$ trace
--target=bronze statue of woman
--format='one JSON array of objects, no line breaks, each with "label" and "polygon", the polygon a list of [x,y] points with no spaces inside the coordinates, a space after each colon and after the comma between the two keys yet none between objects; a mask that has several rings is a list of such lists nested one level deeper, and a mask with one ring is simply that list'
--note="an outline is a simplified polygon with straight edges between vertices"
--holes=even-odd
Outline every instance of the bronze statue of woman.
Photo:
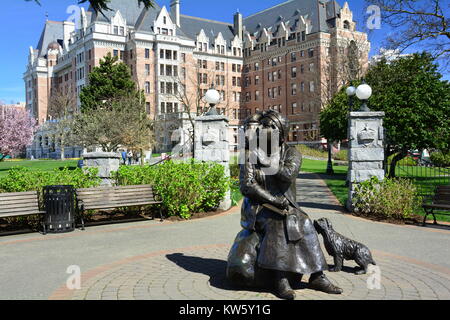
[{"label": "bronze statue of woman", "polygon": [[267,277],[271,278],[274,291],[281,299],[295,299],[295,292],[291,287],[301,281],[302,275],[310,274],[308,288],[332,294],[339,294],[343,291],[328,280],[323,271],[329,269],[320,246],[318,235],[311,220],[296,202],[296,181],[301,165],[301,156],[299,152],[286,144],[289,128],[288,121],[278,112],[270,110],[255,114],[246,121],[246,132],[248,136],[245,154],[245,161],[241,161],[240,182],[240,189],[244,197],[241,214],[241,225],[243,229],[238,235],[228,256],[227,277],[232,283],[240,285],[245,284],[249,286],[266,286]]}]

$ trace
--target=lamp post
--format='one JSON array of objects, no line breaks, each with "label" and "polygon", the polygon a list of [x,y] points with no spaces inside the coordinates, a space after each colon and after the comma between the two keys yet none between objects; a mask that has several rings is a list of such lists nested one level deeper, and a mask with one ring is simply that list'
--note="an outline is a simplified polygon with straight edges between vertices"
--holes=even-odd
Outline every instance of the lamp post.
[{"label": "lamp post", "polygon": [[208,116],[214,115],[218,115],[217,109],[214,107],[220,102],[221,96],[220,98],[220,93],[216,90],[214,88],[214,84],[212,84],[212,85],[208,91],[206,93],[204,97],[206,102],[210,105],[210,109],[209,110],[206,114]]},{"label": "lamp post", "polygon": [[372,94],[372,89],[368,84],[367,85],[363,79],[361,86],[360,84],[356,90],[356,96],[363,102],[363,106],[362,104],[360,111],[365,112],[370,112],[371,110],[369,108],[367,103]]},{"label": "lamp post", "polygon": [[356,88],[352,86],[351,86],[346,89],[346,93],[349,98],[350,111],[353,111],[354,99],[355,94],[356,96]]}]

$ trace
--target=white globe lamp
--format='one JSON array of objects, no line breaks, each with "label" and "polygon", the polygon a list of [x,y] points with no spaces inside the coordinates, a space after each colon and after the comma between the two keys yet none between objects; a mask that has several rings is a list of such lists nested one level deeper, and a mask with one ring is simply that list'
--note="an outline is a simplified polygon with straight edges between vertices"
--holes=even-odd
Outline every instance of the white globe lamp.
[{"label": "white globe lamp", "polygon": [[221,97],[219,92],[213,88],[213,85],[206,93],[204,97],[205,101],[210,105],[210,109],[207,114],[208,115],[218,115],[217,111],[215,107],[220,101]]}]

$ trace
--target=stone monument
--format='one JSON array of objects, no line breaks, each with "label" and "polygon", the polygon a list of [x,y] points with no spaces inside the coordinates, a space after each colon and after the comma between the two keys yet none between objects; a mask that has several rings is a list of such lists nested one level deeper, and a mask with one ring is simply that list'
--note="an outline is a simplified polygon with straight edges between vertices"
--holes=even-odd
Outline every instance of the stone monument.
[{"label": "stone monument", "polygon": [[83,154],[84,164],[84,168],[98,168],[98,176],[102,179],[101,186],[111,186],[115,183],[111,177],[111,172],[118,171],[120,164],[121,155],[119,153],[99,152],[93,152],[89,153]]},{"label": "stone monument", "polygon": [[357,184],[370,179],[375,176],[380,180],[384,179],[385,173],[383,168],[384,156],[384,136],[383,119],[386,113],[369,111],[367,112],[350,112],[349,119],[349,128],[348,132],[349,148],[349,169],[347,179],[349,183],[349,195],[347,205],[348,211],[353,211],[352,201],[355,188]]},{"label": "stone monument", "polygon": [[[194,155],[195,159],[205,162],[215,162],[224,166],[225,170],[225,174],[228,178],[230,174],[229,164],[230,156],[228,135],[229,127],[229,121],[227,117],[223,115],[213,114],[207,114],[203,116],[197,117],[195,121],[195,134]],[[231,208],[231,199],[230,190],[228,190],[224,199],[219,205],[219,209],[224,210]]]}]

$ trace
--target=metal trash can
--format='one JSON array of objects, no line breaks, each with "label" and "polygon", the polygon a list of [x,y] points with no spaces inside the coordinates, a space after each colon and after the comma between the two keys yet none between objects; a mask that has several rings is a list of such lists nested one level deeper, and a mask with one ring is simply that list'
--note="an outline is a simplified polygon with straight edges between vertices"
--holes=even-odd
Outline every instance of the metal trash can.
[{"label": "metal trash can", "polygon": [[62,186],[46,186],[43,190],[43,196],[45,211],[44,220],[43,222],[44,234],[49,233],[62,233],[74,231],[75,227],[75,190],[73,186]]}]

